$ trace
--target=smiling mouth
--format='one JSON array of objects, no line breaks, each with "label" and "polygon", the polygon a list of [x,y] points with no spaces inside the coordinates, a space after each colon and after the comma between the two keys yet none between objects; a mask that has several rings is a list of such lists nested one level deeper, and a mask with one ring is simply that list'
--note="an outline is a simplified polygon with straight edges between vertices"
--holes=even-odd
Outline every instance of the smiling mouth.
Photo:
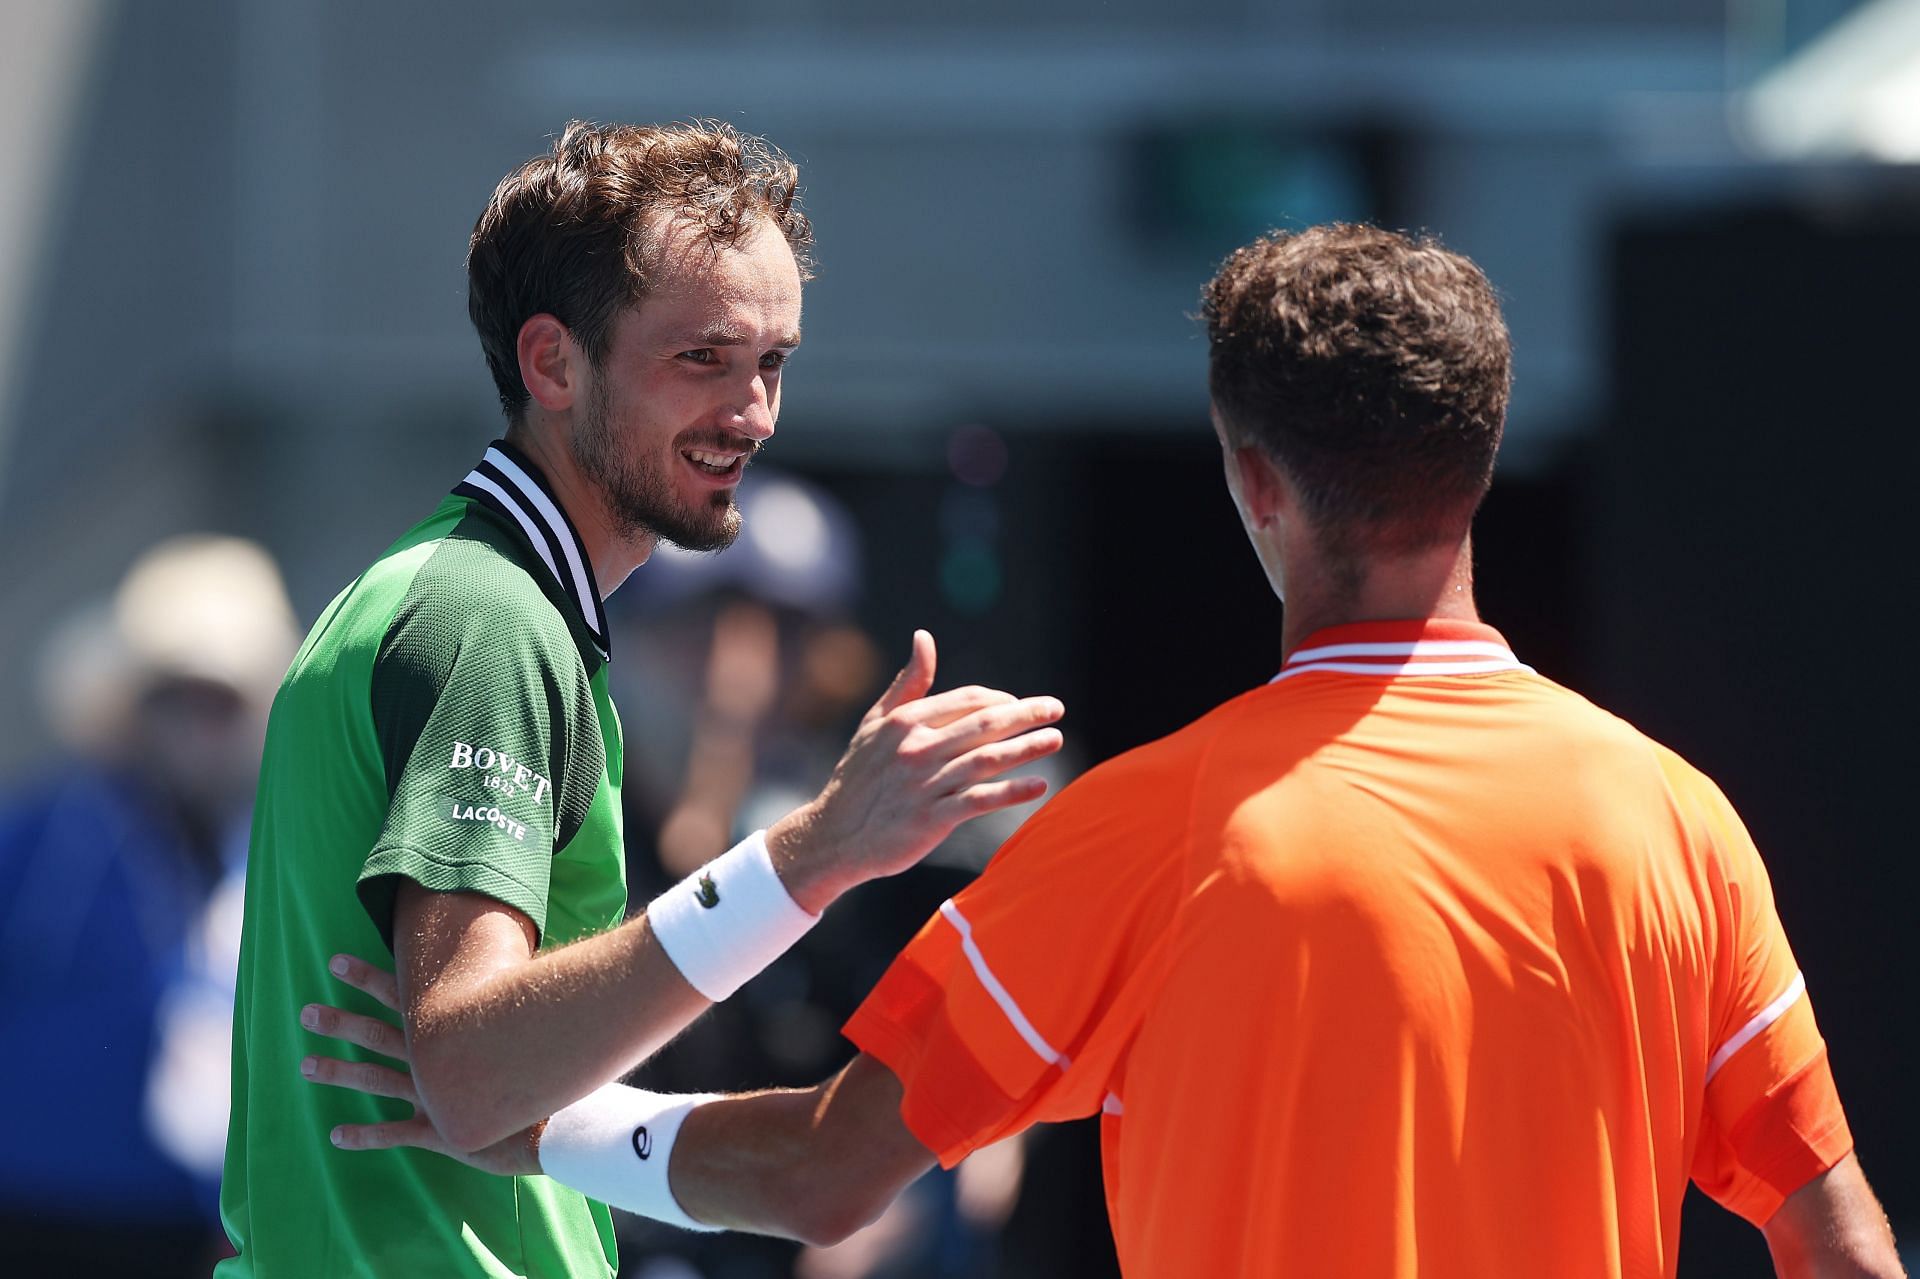
[{"label": "smiling mouth", "polygon": [[697,469],[706,474],[714,476],[737,475],[744,467],[748,453],[721,452],[698,449],[682,450],[682,455]]}]

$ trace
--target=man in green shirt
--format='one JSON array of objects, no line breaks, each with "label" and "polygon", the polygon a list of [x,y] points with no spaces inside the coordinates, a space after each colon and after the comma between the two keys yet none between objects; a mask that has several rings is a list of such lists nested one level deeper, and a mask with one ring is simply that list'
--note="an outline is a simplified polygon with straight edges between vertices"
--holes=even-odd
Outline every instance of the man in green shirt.
[{"label": "man in green shirt", "polygon": [[605,597],[664,539],[694,549],[724,548],[740,528],[732,492],[777,419],[782,368],[798,342],[809,227],[796,202],[796,170],[776,149],[722,125],[606,128],[575,124],[544,154],[504,178],[475,229],[469,252],[470,306],[510,427],[428,518],[405,534],[325,610],[297,656],[274,704],[256,806],[235,1017],[232,1116],[221,1208],[236,1255],[218,1275],[609,1275],[615,1258],[607,1210],[540,1176],[501,1177],[415,1150],[371,1163],[329,1146],[330,1129],[409,1113],[378,1096],[302,1085],[301,1070],[333,1014],[296,1012],[329,988],[328,961],[342,951],[393,961],[406,1042],[363,1045],[409,1055],[422,1102],[449,1141],[465,1152],[512,1151],[548,1115],[632,1067],[769,960],[846,888],[910,866],[964,819],[1036,797],[1044,784],[1002,774],[1058,748],[1059,702],[969,687],[932,695],[932,638],[916,633],[912,659],[864,720],[824,792],[622,924],[621,727],[607,693]]}]

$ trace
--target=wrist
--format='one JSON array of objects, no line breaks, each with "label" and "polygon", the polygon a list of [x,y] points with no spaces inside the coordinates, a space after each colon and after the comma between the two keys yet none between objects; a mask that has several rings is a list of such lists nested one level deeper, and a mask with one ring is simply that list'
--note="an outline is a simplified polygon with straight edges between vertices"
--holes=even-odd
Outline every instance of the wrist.
[{"label": "wrist", "polygon": [[844,882],[819,847],[819,800],[814,800],[797,807],[768,828],[765,839],[768,855],[782,884],[798,906],[810,914],[818,916],[853,884]]},{"label": "wrist", "polygon": [[713,1094],[662,1095],[611,1083],[556,1113],[548,1122],[542,1144],[547,1148],[543,1173],[597,1201],[692,1231],[715,1231],[720,1227],[699,1222],[687,1214],[671,1191],[669,1166],[683,1120],[698,1105],[719,1099]]},{"label": "wrist", "polygon": [[655,941],[691,987],[711,1002],[721,1002],[779,957],[818,922],[819,915],[802,906],[778,874],[764,832],[758,830],[654,899],[644,912]]}]

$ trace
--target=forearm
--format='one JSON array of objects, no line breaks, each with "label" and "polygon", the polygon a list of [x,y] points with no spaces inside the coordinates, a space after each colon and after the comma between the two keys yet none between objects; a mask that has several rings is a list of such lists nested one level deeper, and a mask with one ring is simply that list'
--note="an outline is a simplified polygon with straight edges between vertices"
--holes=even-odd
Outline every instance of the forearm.
[{"label": "forearm", "polygon": [[805,878],[786,878],[773,860],[783,843],[782,822],[766,836],[737,846],[655,900],[643,916],[601,935],[549,952],[533,954],[533,922],[487,898],[404,887],[396,902],[396,951],[409,1047],[424,1104],[449,1142],[470,1149],[487,1145],[585,1095],[644,1060],[715,1001],[724,999],[806,932],[818,916],[795,902]]},{"label": "forearm", "polygon": [[673,1195],[689,1216],[708,1225],[792,1239],[817,1246],[830,1246],[877,1217],[894,1197],[887,1187],[864,1187],[839,1172],[851,1152],[831,1149],[820,1141],[824,1086],[799,1092],[770,1092],[724,1099],[695,1108],[683,1126],[668,1175]]},{"label": "forearm", "polygon": [[677,1097],[607,1086],[553,1116],[539,1142],[541,1170],[593,1198],[635,1213],[685,1227],[733,1229],[830,1246],[878,1217],[903,1189],[933,1164],[933,1158],[905,1128],[899,1114],[900,1087],[884,1066],[860,1055],[837,1077],[812,1089],[720,1097]]},{"label": "forearm", "polygon": [[809,1090],[741,1096],[699,1106],[687,1118],[672,1156],[669,1177],[674,1198],[692,1218],[711,1225],[796,1239],[819,1246],[832,1245],[877,1218],[903,1189],[933,1165],[933,1157],[906,1129],[900,1119],[900,1086],[890,1071],[871,1058],[859,1055],[836,1077]]},{"label": "forearm", "polygon": [[710,1003],[685,980],[641,916],[615,929],[466,981],[441,981],[417,993],[407,1017],[408,1042],[422,1099],[439,1130],[456,1146],[476,1151],[554,1112],[643,1062],[702,1013]]}]

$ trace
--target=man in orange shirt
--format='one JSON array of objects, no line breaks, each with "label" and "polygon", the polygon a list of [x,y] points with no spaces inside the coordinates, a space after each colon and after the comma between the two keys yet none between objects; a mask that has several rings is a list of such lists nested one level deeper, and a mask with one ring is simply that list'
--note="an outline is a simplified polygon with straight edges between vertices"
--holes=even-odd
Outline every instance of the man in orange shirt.
[{"label": "man in orange shirt", "polygon": [[[817,1089],[716,1099],[659,1097],[612,1085],[554,1116],[537,1140],[541,1164],[591,1195],[694,1228],[730,1227],[832,1242],[869,1220],[936,1159],[948,1165],[1033,1123],[1102,1113],[1106,1188],[1121,1266],[1130,1275],[1673,1275],[1687,1180],[1764,1230],[1782,1275],[1899,1275],[1886,1219],[1860,1172],[1803,981],[1776,916],[1765,870],[1736,813],[1708,779],[1625,724],[1526,668],[1474,611],[1469,524],[1489,481],[1508,396],[1510,347],[1494,294],[1477,267],[1433,243],[1357,226],[1262,238],[1232,256],[1206,290],[1214,416],[1229,489],[1270,584],[1286,601],[1280,674],[1180,731],[1092,770],[1027,824],[977,882],[930,919],[846,1028],[862,1053]],[[348,1148],[443,1144],[418,1119],[335,1134]]]}]

